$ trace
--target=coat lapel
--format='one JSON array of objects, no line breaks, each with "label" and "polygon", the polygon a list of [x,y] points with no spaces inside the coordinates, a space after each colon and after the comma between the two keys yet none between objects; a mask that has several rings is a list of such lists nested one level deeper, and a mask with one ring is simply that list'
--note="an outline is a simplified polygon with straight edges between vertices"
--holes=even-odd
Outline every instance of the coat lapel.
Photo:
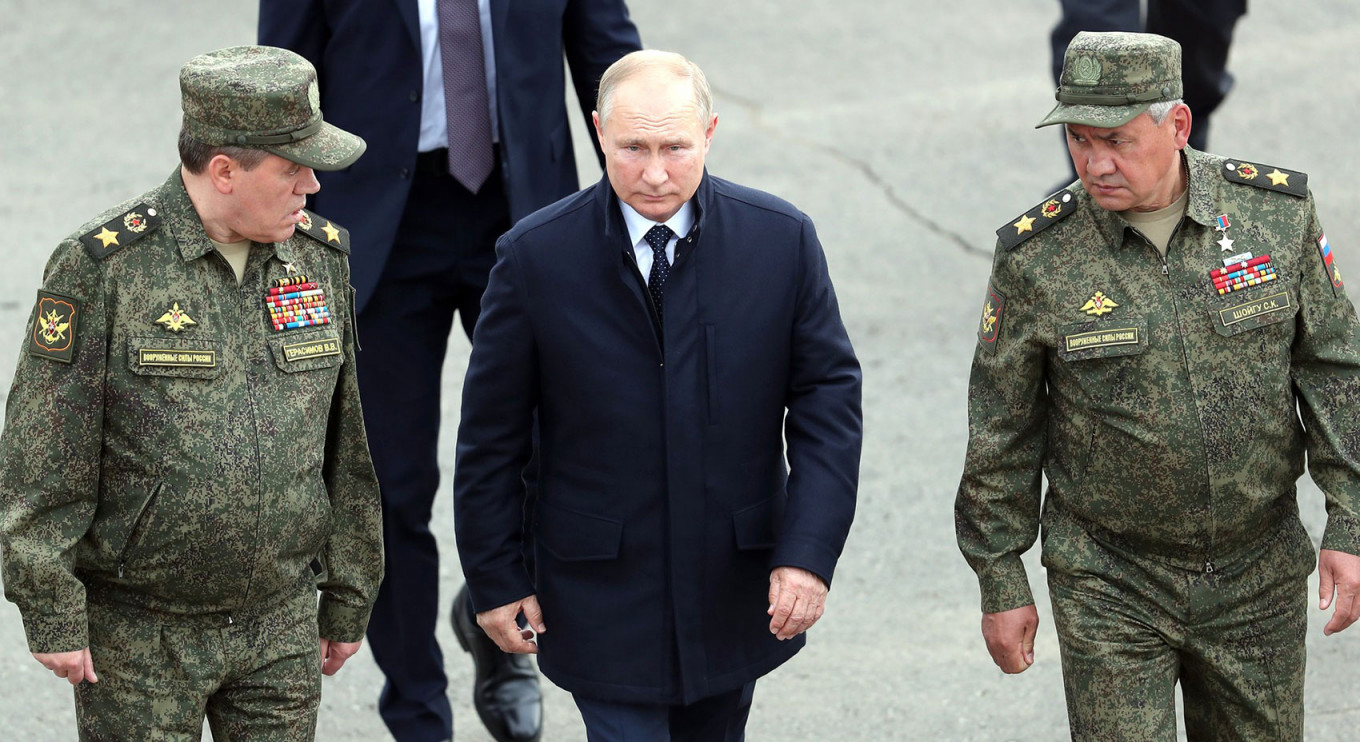
[{"label": "coat lapel", "polygon": [[403,21],[407,28],[412,43],[418,52],[422,51],[420,36],[420,28],[418,6],[417,0],[392,0],[396,5]]}]

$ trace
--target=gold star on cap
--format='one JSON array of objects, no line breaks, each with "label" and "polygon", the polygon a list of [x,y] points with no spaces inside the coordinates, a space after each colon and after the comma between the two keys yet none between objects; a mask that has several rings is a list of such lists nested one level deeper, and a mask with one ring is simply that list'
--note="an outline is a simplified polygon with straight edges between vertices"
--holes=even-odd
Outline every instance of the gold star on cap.
[{"label": "gold star on cap", "polygon": [[1017,235],[1029,231],[1033,231],[1032,226],[1035,221],[1035,218],[1025,215],[1012,225],[1017,229]]},{"label": "gold star on cap", "polygon": [[110,245],[120,245],[117,238],[118,232],[112,231],[105,227],[104,226],[99,234],[94,235],[94,237],[102,242],[103,247],[107,248]]},{"label": "gold star on cap", "polygon": [[327,235],[327,240],[339,244],[341,241],[339,237],[339,229],[335,228],[329,221],[322,227],[322,231]]},{"label": "gold star on cap", "polygon": [[1288,186],[1288,174],[1283,173],[1276,169],[1266,175],[1270,179],[1273,185],[1279,186],[1281,185]]},{"label": "gold star on cap", "polygon": [[155,323],[164,325],[168,330],[179,333],[187,326],[197,324],[175,302],[172,309],[162,315]]}]

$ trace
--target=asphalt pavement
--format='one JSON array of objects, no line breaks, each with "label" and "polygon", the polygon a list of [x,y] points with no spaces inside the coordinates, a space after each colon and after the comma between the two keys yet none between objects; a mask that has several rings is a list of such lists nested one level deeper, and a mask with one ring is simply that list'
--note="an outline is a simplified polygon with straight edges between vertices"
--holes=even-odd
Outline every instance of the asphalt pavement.
[{"label": "asphalt pavement", "polygon": [[[759,683],[748,732],[751,740],[1057,740],[1067,736],[1056,641],[1036,553],[1026,558],[1042,611],[1034,666],[1021,676],[1004,676],[991,664],[980,637],[977,584],[953,544],[952,503],[966,444],[965,384],[997,227],[1038,202],[1067,172],[1058,132],[1031,128],[1053,105],[1047,36],[1059,13],[1054,0],[963,0],[947,3],[842,0],[831,4],[766,0],[632,0],[632,11],[648,47],[680,51],[703,66],[715,90],[719,121],[709,171],[789,199],[813,217],[825,246],[844,315],[865,371],[865,436],[858,515],[824,616],[801,655]],[[199,52],[253,41],[257,7],[251,1],[110,3],[96,0],[0,0],[0,222],[4,227],[0,287],[0,390],[7,389],[45,259],[57,242],[97,212],[159,184],[176,165],[179,66]],[[1360,178],[1348,177],[1360,146],[1347,121],[1360,107],[1360,5],[1348,0],[1317,0],[1307,3],[1255,3],[1240,24],[1229,64],[1238,84],[1214,119],[1210,150],[1306,172],[1339,266],[1360,266]],[[75,738],[71,689],[30,659],[17,610],[0,602],[0,739],[65,740]],[[1324,638],[1325,616],[1313,608],[1308,637],[1307,738],[1353,740],[1360,716],[1351,671],[1360,664],[1360,628]],[[375,710],[381,677],[366,649],[324,685],[319,740],[389,740]],[[447,363],[440,449],[444,472],[434,523],[444,551],[442,593],[450,600],[461,580],[452,544],[451,485],[453,438],[468,344],[456,330]],[[458,740],[488,740],[470,704],[472,665],[441,621]],[[546,684],[546,741],[585,739],[570,696]],[[1316,541],[1325,519],[1321,495],[1305,476],[1299,487],[1305,520]],[[579,119],[574,130],[585,183],[599,176]]]}]

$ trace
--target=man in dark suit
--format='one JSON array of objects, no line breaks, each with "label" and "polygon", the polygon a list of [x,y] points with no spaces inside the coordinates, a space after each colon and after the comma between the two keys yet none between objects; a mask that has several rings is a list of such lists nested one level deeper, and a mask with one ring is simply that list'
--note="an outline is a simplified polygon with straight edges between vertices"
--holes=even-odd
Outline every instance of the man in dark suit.
[{"label": "man in dark suit", "polygon": [[[453,727],[442,656],[433,634],[438,614],[438,552],[428,524],[439,477],[437,462],[441,372],[455,312],[470,336],[494,255],[494,240],[519,218],[578,189],[564,96],[564,53],[584,115],[589,116],[598,79],[609,64],[641,45],[623,0],[537,0],[532,3],[479,0],[261,0],[259,42],[293,49],[316,65],[328,120],[368,140],[368,156],[351,168],[322,177],[325,194],[317,207],[350,225],[355,302],[363,351],[357,362],[366,423],[383,497],[387,571],[368,632],[370,648],[387,679],[378,709],[398,741],[449,739]],[[478,662],[474,705],[497,741],[537,739],[541,729],[541,700],[531,662],[501,654],[475,626],[464,593],[454,602],[454,631]]]},{"label": "man in dark suit", "polygon": [[[805,643],[802,633],[818,619],[854,513],[861,442],[861,373],[839,313],[823,252],[809,218],[781,199],[707,175],[703,165],[717,121],[702,71],[681,56],[662,52],[635,52],[612,66],[603,77],[594,121],[608,171],[600,183],[525,218],[499,240],[465,383],[455,479],[456,531],[464,572],[480,626],[507,652],[539,653],[543,673],[575,696],[591,740],[741,740],[756,679],[790,658]],[[521,472],[538,424],[539,488],[529,534],[523,532]],[[521,553],[526,538],[533,542],[534,569],[527,569]]]}]

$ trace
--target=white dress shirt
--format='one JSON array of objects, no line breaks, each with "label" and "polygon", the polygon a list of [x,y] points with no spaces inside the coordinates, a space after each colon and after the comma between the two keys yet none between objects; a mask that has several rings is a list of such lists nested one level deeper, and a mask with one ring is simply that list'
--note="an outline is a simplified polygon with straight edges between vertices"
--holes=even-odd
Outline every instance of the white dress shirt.
[{"label": "white dress shirt", "polygon": [[[625,202],[619,202],[629,236],[632,241],[638,267],[645,281],[649,281],[653,258],[653,251],[651,245],[645,241],[645,234],[658,223],[643,216]],[[674,234],[666,246],[666,255],[668,263],[674,265],[675,248],[679,239],[689,234],[694,222],[694,208],[691,201],[687,201],[671,218],[664,222]]]}]

